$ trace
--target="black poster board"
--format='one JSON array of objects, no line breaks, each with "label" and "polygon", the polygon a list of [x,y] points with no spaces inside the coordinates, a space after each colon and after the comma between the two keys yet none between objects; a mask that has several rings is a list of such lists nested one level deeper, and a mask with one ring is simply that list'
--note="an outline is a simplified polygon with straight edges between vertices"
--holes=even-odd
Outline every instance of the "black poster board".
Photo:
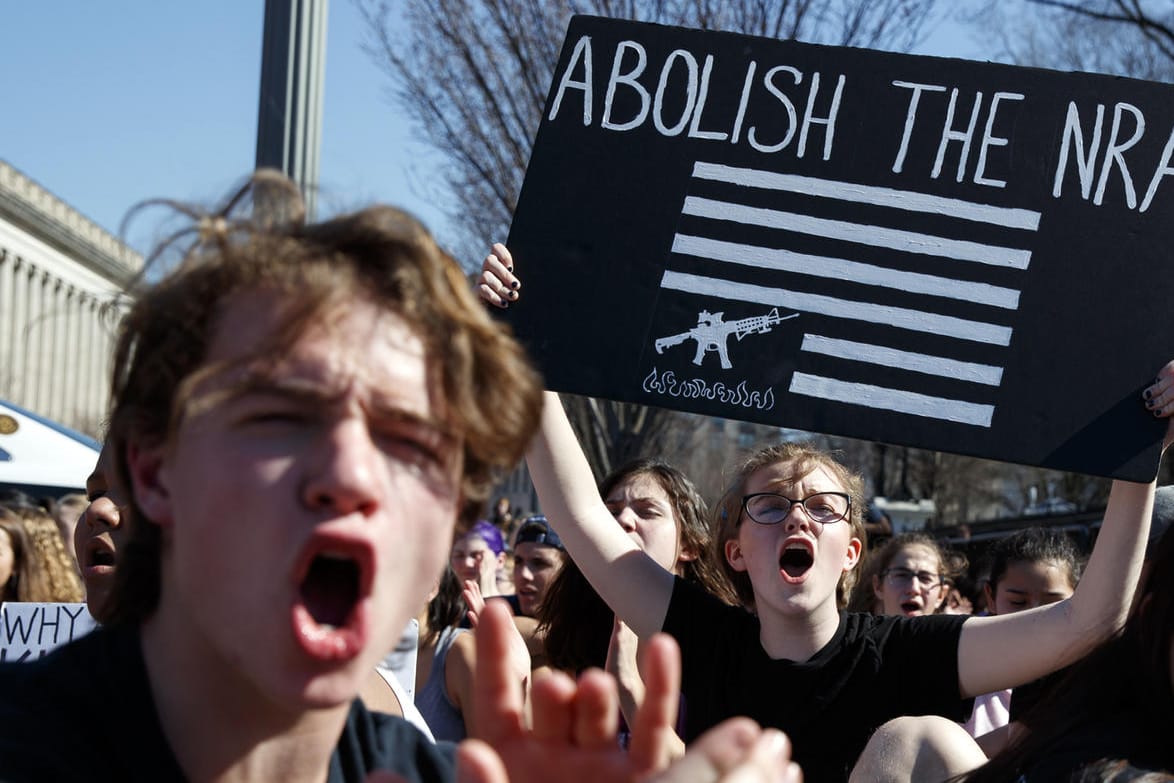
[{"label": "black poster board", "polygon": [[1136,480],[1155,476],[1162,426],[1140,403],[1140,393],[1174,351],[1174,87],[1125,79],[825,46],[577,16],[570,23],[508,240],[525,287],[522,301],[506,313],[546,376],[548,388],[783,426]]}]

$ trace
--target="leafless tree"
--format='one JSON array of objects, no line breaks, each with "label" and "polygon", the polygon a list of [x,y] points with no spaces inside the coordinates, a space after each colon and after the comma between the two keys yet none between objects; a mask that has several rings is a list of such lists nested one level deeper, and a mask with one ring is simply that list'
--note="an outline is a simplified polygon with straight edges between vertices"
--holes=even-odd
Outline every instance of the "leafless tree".
[{"label": "leafless tree", "polygon": [[1167,10],[1164,17],[1155,10],[1147,9],[1140,0],[1030,0],[1034,4],[1062,10],[1077,17],[1095,22],[1106,23],[1124,28],[1143,37],[1168,60],[1174,61],[1174,7]]},{"label": "leafless tree", "polygon": [[908,447],[838,438],[831,444],[845,455],[844,461],[865,476],[871,494],[893,500],[913,500],[932,499],[935,505],[934,526],[940,527],[978,520],[1018,514],[1022,509],[1017,493],[1008,493],[1008,486],[1017,486],[1012,476],[1023,469],[1009,464],[960,455]]},{"label": "leafless tree", "polygon": [[[365,20],[367,51],[390,78],[395,102],[413,122],[417,136],[443,159],[442,186],[431,188],[457,231],[457,257],[478,261],[490,240],[506,236],[568,20],[572,14],[587,14],[830,44],[907,50],[918,42],[937,0],[398,0],[353,0]],[[675,457],[691,454],[688,444],[698,429],[698,418],[626,404],[576,398],[566,404],[595,470],[601,475],[629,458],[654,453]]]},{"label": "leafless tree", "polygon": [[575,425],[582,447],[598,477],[601,478],[630,460],[643,456],[664,454],[671,451],[681,430],[673,426],[678,417],[663,409],[575,395],[563,394],[562,399],[569,418]]},{"label": "leafless tree", "polygon": [[1174,81],[1174,3],[1165,2],[1166,12],[1155,11],[1161,3],[1142,3],[1136,0],[990,0],[979,12],[966,17],[985,38],[992,38],[997,51],[992,54],[1016,64],[1112,74],[1157,81]]}]

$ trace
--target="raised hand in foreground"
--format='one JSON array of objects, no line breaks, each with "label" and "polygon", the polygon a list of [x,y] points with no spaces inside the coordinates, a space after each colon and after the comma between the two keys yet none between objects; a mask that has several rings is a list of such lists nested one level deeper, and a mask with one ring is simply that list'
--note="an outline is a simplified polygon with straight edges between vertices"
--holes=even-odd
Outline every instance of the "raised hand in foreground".
[{"label": "raised hand in foreground", "polygon": [[630,751],[621,751],[616,744],[618,697],[615,679],[597,669],[584,673],[577,682],[560,672],[537,678],[531,689],[534,729],[526,729],[522,691],[507,662],[513,628],[507,608],[489,603],[481,612],[477,629],[478,664],[475,699],[476,725],[486,727],[482,737],[464,742],[458,750],[458,779],[472,783],[525,783],[550,780],[554,776],[569,783],[607,783],[641,781],[664,783],[695,783],[769,781],[798,783],[803,779],[799,767],[790,761],[790,744],[781,732],[762,729],[751,720],[738,718],[724,722],[700,738],[681,759],[670,765],[680,679],[680,656],[674,640],[659,634],[648,642],[644,664],[646,695],[633,721]]}]

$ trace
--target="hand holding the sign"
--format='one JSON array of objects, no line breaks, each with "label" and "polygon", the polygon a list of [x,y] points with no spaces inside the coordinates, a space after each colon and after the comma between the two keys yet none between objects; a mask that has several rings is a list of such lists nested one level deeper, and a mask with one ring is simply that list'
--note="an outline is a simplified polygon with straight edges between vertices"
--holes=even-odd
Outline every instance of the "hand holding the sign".
[{"label": "hand holding the sign", "polygon": [[477,293],[487,302],[503,309],[508,308],[510,302],[516,301],[519,296],[520,282],[513,272],[514,266],[512,257],[508,249],[502,243],[494,243],[490,253],[483,262],[480,282],[477,287]]},{"label": "hand holding the sign", "polygon": [[1145,406],[1156,417],[1170,419],[1163,441],[1163,451],[1174,442],[1174,360],[1161,368],[1152,384],[1143,391],[1143,398]]},{"label": "hand holding the sign", "polygon": [[[1079,658],[1124,622],[1137,584],[1149,529],[1155,488],[1153,481],[1147,484],[1115,480],[1111,490],[1101,529],[1082,577],[1071,598],[1029,612],[970,619],[963,628],[959,648],[959,679],[963,696],[974,696],[1033,679]],[[1155,417],[1171,419],[1163,439],[1163,450],[1174,442],[1174,360],[1161,367],[1153,383],[1142,391],[1143,404]],[[1020,646],[1018,655],[1011,659],[999,654],[1029,635],[1037,641],[1030,646]]]}]

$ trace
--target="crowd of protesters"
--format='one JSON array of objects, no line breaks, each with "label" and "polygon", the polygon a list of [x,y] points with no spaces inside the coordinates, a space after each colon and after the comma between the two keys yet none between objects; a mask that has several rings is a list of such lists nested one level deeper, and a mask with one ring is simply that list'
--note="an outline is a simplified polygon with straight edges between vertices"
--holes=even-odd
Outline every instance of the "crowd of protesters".
[{"label": "crowd of protesters", "polygon": [[[106,444],[80,498],[0,497],[0,573],[4,602],[85,602],[102,627],[34,662],[0,665],[0,780],[372,780],[571,781],[1168,780],[1174,765],[1168,729],[1174,725],[1174,536],[1164,535],[1174,502],[1152,486],[1115,482],[1100,535],[1087,561],[1060,535],[1026,529],[996,546],[983,584],[967,584],[965,559],[926,534],[898,534],[871,552],[868,534],[895,532],[866,502],[862,478],[826,452],[794,444],[768,444],[731,467],[729,489],[711,507],[681,471],[657,458],[623,465],[597,485],[556,395],[544,391],[518,342],[488,314],[493,306],[525,306],[509,250],[495,245],[472,292],[457,265],[406,212],[378,206],[316,224],[304,222],[296,189],[280,175],[261,173],[211,215],[179,205],[192,222],[159,252],[179,251],[180,263],[139,291],[119,331]],[[525,456],[546,516],[489,497],[495,480]],[[1136,401],[1159,418],[1174,415],[1174,362]]]}]

